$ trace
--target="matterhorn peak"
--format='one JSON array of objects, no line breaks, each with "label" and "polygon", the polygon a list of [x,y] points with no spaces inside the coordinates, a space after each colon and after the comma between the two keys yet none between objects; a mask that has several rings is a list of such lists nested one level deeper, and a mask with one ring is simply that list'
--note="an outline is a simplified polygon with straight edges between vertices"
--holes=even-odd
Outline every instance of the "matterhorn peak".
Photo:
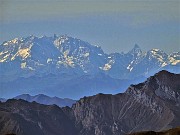
[{"label": "matterhorn peak", "polygon": [[135,56],[140,56],[142,53],[142,51],[138,44],[135,44],[132,50],[128,52],[130,53],[128,54],[137,55]]},{"label": "matterhorn peak", "polygon": [[137,44],[135,44],[134,47],[134,49],[140,49],[139,45]]}]

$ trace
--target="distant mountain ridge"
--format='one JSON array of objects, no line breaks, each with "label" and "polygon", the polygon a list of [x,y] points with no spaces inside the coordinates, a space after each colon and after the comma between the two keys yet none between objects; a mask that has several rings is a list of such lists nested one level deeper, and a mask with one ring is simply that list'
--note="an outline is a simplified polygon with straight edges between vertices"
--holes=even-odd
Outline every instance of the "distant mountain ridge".
[{"label": "distant mountain ridge", "polygon": [[[43,37],[30,36],[25,38],[16,38],[12,40],[3,42],[0,46],[0,76],[1,78],[0,83],[2,87],[1,96],[5,93],[12,93],[15,88],[10,86],[17,86],[16,91],[20,92],[13,95],[28,93],[33,94],[43,93],[47,95],[53,94],[54,95],[61,94],[57,96],[69,97],[66,91],[74,94],[78,98],[84,95],[91,95],[100,92],[111,93],[108,91],[119,91],[126,88],[130,84],[139,82],[159,71],[164,69],[176,73],[180,73],[180,52],[175,52],[169,55],[158,49],[153,49],[144,53],[137,44],[136,44],[132,50],[127,53],[117,53],[107,54],[98,46],[94,46],[86,42],[79,39],[70,37],[66,35],[60,36],[55,35],[52,37],[41,36]],[[104,82],[110,82],[106,88],[103,88]],[[80,91],[81,95],[76,95],[75,91]],[[103,83],[99,78],[104,78],[106,76]],[[84,78],[82,84],[79,78]],[[119,83],[127,81],[125,83]],[[75,86],[78,86],[77,90]]]},{"label": "distant mountain ridge", "polygon": [[[48,105],[56,105],[60,107],[64,107],[67,106],[71,107],[73,103],[74,104],[77,101],[72,99],[67,98],[51,97],[43,94],[39,94],[34,96],[32,96],[28,94],[23,94],[12,98],[13,99],[22,99],[29,102],[34,102],[34,101],[41,104]],[[0,97],[0,102],[5,102],[9,99],[1,98]]]},{"label": "distant mountain ridge", "polygon": [[[92,96],[88,97],[84,97],[79,100],[71,107],[65,107],[61,108],[57,106],[53,105],[41,105],[34,102],[30,103],[26,101],[22,100],[18,100],[12,99],[4,103],[0,103],[0,124],[2,127],[0,130],[0,134],[13,133],[20,135],[28,135],[32,134],[45,135],[92,135],[123,135],[137,132],[142,131],[161,131],[173,128],[180,126],[180,74],[174,74],[164,70],[150,77],[144,82],[136,85],[132,85],[127,89],[125,93],[120,93],[115,95],[109,94],[99,94]],[[9,123],[7,127],[7,123]]]},{"label": "distant mountain ridge", "polygon": [[48,105],[52,105],[54,104],[60,107],[64,107],[67,106],[71,107],[76,101],[71,99],[65,98],[64,99],[56,97],[50,97],[43,94],[39,94],[34,96],[32,96],[28,94],[24,94],[17,96],[12,99],[21,99],[25,100],[29,102],[33,102],[34,101],[38,103]]}]

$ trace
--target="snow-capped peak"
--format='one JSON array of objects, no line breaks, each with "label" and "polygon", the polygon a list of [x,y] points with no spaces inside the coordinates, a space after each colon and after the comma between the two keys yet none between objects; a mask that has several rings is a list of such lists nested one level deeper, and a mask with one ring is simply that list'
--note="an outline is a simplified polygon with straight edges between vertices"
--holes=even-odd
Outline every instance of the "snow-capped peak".
[{"label": "snow-capped peak", "polygon": [[[173,68],[179,65],[180,61],[180,56],[179,52],[168,55],[162,51],[158,49],[153,49],[147,52],[142,52],[141,48],[136,44],[135,44],[133,49],[127,53],[121,53],[105,54],[101,48],[97,46],[92,45],[85,41],[65,35],[59,36],[55,34],[54,36],[50,37],[46,36],[38,37],[32,35],[28,37],[24,38],[16,38],[12,40],[4,42],[0,47],[0,61],[1,67],[5,74],[9,75],[9,71],[12,67],[12,75],[14,75],[14,72],[18,74],[29,74],[33,76],[34,72],[40,74],[45,73],[47,74],[52,73],[56,74],[63,73],[85,74],[87,73],[91,75],[99,72],[103,72],[107,74],[112,77],[117,78],[126,79],[130,76],[135,77],[138,75],[148,75],[153,73],[162,68],[164,69],[168,66],[173,66]],[[6,70],[8,66],[10,69]],[[17,66],[11,66],[12,64]]]}]

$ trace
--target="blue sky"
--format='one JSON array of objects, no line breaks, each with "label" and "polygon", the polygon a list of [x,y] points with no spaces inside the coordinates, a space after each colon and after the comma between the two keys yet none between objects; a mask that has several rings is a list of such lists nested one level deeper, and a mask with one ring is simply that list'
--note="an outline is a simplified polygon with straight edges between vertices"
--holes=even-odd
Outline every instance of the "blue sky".
[{"label": "blue sky", "polygon": [[31,35],[39,36],[44,35],[51,36],[55,33],[60,35],[64,34],[84,40],[90,43],[102,46],[103,50],[108,53],[125,51],[126,52],[131,49],[136,42],[144,50],[148,50],[152,48],[158,48],[163,50],[168,53],[175,51],[180,51],[180,1],[178,0],[128,0],[91,0],[19,0],[0,0],[0,42],[17,37],[24,37]]}]

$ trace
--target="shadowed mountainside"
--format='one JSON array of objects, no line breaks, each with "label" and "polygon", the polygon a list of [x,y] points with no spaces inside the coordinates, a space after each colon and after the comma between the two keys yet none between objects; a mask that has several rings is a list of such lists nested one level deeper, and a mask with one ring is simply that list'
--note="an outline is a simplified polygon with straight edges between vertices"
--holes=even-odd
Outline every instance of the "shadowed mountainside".
[{"label": "shadowed mountainside", "polygon": [[157,132],[151,131],[147,131],[135,133],[129,134],[130,135],[180,135],[180,127],[178,127],[176,128],[170,129],[165,131]]}]

